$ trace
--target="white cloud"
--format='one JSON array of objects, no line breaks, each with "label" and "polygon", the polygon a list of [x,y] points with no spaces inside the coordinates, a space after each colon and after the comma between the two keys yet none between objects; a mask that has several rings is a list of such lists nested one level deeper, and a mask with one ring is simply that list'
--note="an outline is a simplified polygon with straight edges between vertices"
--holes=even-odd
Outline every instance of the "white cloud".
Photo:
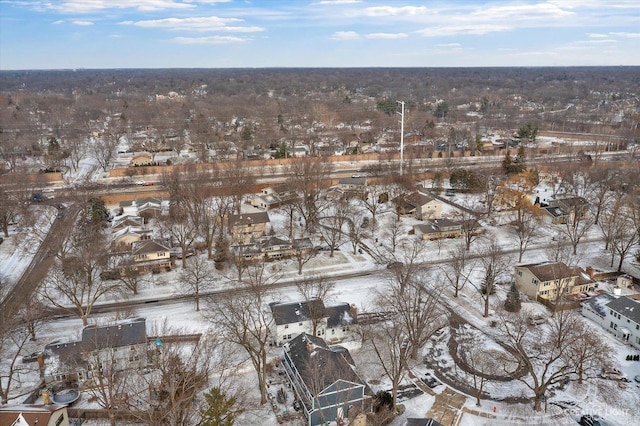
[{"label": "white cloud", "polygon": [[318,4],[325,5],[336,5],[351,4],[360,3],[363,1],[361,0],[322,0],[318,2],[320,3]]},{"label": "white cloud", "polygon": [[514,20],[529,21],[545,19],[566,19],[576,14],[574,12],[568,11],[556,5],[549,3],[536,3],[534,4],[521,4],[505,5],[490,7],[483,6],[476,9],[472,14],[473,17],[481,18],[484,22],[497,20],[506,21]]},{"label": "white cloud", "polygon": [[193,4],[175,0],[63,0],[54,2],[50,1],[40,1],[34,2],[32,6],[38,10],[54,10],[58,12],[71,14],[76,13],[89,13],[102,11],[110,9],[136,9],[142,11],[156,11],[170,9],[189,9],[197,7]]},{"label": "white cloud", "polygon": [[210,36],[206,37],[176,37],[171,40],[181,44],[190,44],[194,45],[199,44],[220,44],[239,43],[246,42],[251,40],[250,38],[246,38],[231,36]]},{"label": "white cloud", "polygon": [[599,33],[588,33],[587,36],[591,38],[608,38],[608,35]]},{"label": "white cloud", "polygon": [[243,20],[235,18],[221,18],[214,15],[209,17],[175,18],[168,18],[155,20],[135,21],[123,21],[119,24],[126,25],[131,25],[146,28],[159,28],[171,30],[186,31],[199,31],[203,32],[212,31],[235,32],[257,32],[264,31],[264,28],[256,26],[236,26],[230,25],[243,22]]},{"label": "white cloud", "polygon": [[459,43],[444,43],[442,44],[438,44],[435,46],[440,47],[458,48],[463,46]]},{"label": "white cloud", "polygon": [[58,20],[51,23],[54,25],[59,25],[64,23],[66,21],[62,20]]},{"label": "white cloud", "polygon": [[360,35],[358,33],[351,31],[338,31],[333,34],[331,38],[334,40],[356,40],[360,39]]},{"label": "white cloud", "polygon": [[399,39],[408,37],[408,35],[404,33],[370,33],[372,34],[367,34],[365,37],[369,39]]},{"label": "white cloud", "polygon": [[640,38],[640,33],[620,32],[609,32],[610,35],[618,37],[631,38]]},{"label": "white cloud", "polygon": [[81,26],[90,26],[94,25],[94,23],[90,21],[74,20],[76,21],[72,21],[73,26],[74,25]]},{"label": "white cloud", "polygon": [[464,25],[442,26],[426,28],[415,32],[425,37],[436,37],[462,35],[483,35],[488,33],[511,30],[512,27],[503,25],[481,24],[474,25]]},{"label": "white cloud", "polygon": [[389,6],[377,6],[375,7],[369,7],[364,9],[364,15],[373,17],[396,16],[411,16],[420,15],[424,14],[427,10],[427,8],[423,6],[403,6],[399,7]]}]

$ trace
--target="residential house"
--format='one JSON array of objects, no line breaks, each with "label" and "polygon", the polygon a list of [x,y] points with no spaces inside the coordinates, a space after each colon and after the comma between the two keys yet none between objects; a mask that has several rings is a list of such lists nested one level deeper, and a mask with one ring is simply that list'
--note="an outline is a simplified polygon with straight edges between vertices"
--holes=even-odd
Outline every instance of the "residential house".
[{"label": "residential house", "polygon": [[533,300],[556,301],[559,295],[577,295],[582,293],[586,293],[595,289],[596,284],[586,272],[579,267],[569,267],[562,262],[542,262],[533,264],[519,265],[515,267],[515,284],[519,290]]},{"label": "residential house", "polygon": [[617,297],[606,294],[602,294],[584,302],[582,312],[584,316],[591,319],[623,342],[630,345],[640,351],[640,300],[636,297],[623,296]]},{"label": "residential house", "polygon": [[122,215],[140,216],[140,208],[146,208],[153,207],[158,209],[162,209],[162,199],[157,197],[142,197],[144,198],[139,198],[132,201],[123,201],[119,203],[120,210]]},{"label": "residential house", "polygon": [[243,213],[236,215],[229,215],[228,222],[229,233],[231,234],[233,243],[247,244],[258,238],[266,235],[270,230],[270,222],[268,212],[260,212],[258,213]]},{"label": "residential house", "polygon": [[264,188],[260,194],[256,194],[252,199],[251,205],[254,207],[266,210],[277,208],[294,201],[297,199],[297,192],[289,185],[284,184],[271,187]]},{"label": "residential house", "polygon": [[424,240],[434,240],[446,238],[455,238],[463,235],[464,233],[463,226],[464,222],[451,220],[446,218],[438,219],[426,220],[424,224],[417,224],[413,226],[415,235]]},{"label": "residential house", "polygon": [[240,256],[246,260],[251,260],[261,258],[268,260],[284,259],[296,255],[301,250],[305,252],[313,249],[313,244],[309,238],[294,239],[292,242],[275,236],[264,237],[247,244],[237,244],[231,247],[236,256]]},{"label": "residential house", "polygon": [[279,346],[293,339],[302,333],[314,335],[314,323],[315,325],[315,335],[331,341],[341,341],[348,336],[352,326],[357,323],[357,310],[355,306],[347,303],[342,303],[326,308],[323,301],[318,299],[291,303],[270,303],[270,307],[274,321],[274,343]]},{"label": "residential house", "polygon": [[285,345],[283,365],[286,376],[297,400],[300,404],[305,417],[305,424],[309,426],[324,425],[331,422],[339,422],[347,417],[349,411],[353,406],[364,412],[371,412],[373,394],[370,388],[356,373],[354,363],[348,350],[340,346],[329,347],[322,338],[302,333]]},{"label": "residential house", "polygon": [[112,236],[112,246],[114,251],[119,251],[131,249],[132,244],[137,241],[146,240],[151,238],[151,231],[140,227],[128,226],[114,232]]},{"label": "residential house", "polygon": [[356,175],[345,178],[340,178],[335,188],[345,197],[349,198],[352,197],[357,197],[362,198],[366,196],[367,192],[367,179],[368,178]]},{"label": "residential house", "polygon": [[121,229],[128,227],[133,227],[142,228],[144,225],[144,219],[138,216],[129,214],[127,215],[120,216],[112,220],[112,228],[114,232]]},{"label": "residential house", "polygon": [[542,207],[542,211],[546,212],[546,216],[551,223],[552,224],[566,224],[568,219],[570,216],[568,212],[559,207],[555,206],[548,206],[546,207]]},{"label": "residential house", "polygon": [[171,247],[167,240],[152,239],[144,240],[132,242],[132,251],[133,259],[137,268],[140,270],[145,270],[150,269],[154,271],[159,271],[163,269],[167,270],[171,270]]},{"label": "residential house", "polygon": [[57,368],[47,375],[50,382],[68,381],[74,379],[81,384],[92,378],[94,374],[106,368],[113,368],[120,370],[144,367],[147,363],[147,345],[146,322],[145,318],[137,318],[109,325],[91,325],[84,327],[80,341],[62,342],[54,342],[47,345],[44,350],[50,351],[57,359]]},{"label": "residential house", "polygon": [[417,220],[436,219],[441,218],[442,206],[442,202],[427,194],[417,191],[405,196],[399,196],[393,199],[392,201],[395,205],[398,212],[402,215],[413,215]]},{"label": "residential house", "polygon": [[579,219],[583,218],[588,217],[589,213],[589,208],[590,206],[588,202],[585,198],[576,196],[571,196],[561,195],[563,196],[558,196],[553,199],[549,201],[549,207],[557,207],[561,208],[564,212],[568,213],[571,219],[578,217]]},{"label": "residential house", "polygon": [[70,426],[69,417],[66,405],[56,404],[17,404],[13,405],[0,405],[0,425],[15,426]]}]

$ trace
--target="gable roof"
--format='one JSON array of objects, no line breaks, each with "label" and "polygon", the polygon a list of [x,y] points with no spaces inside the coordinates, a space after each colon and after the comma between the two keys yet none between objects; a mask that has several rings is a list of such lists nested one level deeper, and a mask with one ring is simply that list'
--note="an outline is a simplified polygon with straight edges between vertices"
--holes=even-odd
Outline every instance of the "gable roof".
[{"label": "gable roof", "polygon": [[430,202],[435,200],[435,198],[431,196],[418,191],[405,197],[405,201],[415,207],[420,207],[425,205]]},{"label": "gable roof", "polygon": [[159,252],[170,251],[170,248],[167,242],[162,240],[140,240],[132,243],[132,254],[136,255],[148,253]]},{"label": "gable roof", "polygon": [[147,339],[145,318],[136,318],[131,320],[125,321],[115,324],[103,326],[93,325],[86,326],[82,331],[81,341],[72,342],[55,342],[47,345],[46,349],[59,356],[62,361],[81,361],[81,354],[107,348],[116,348],[142,344],[146,344]]},{"label": "gable roof", "polygon": [[66,405],[54,404],[49,405],[39,404],[24,404],[6,405],[0,406],[0,425],[20,426],[39,425],[46,425],[55,414],[62,415],[63,412],[66,412]]},{"label": "gable roof", "polygon": [[570,268],[562,262],[542,262],[540,263],[530,264],[517,266],[517,268],[526,268],[541,282],[556,280],[571,277],[578,276],[579,274],[576,268]]},{"label": "gable roof", "polygon": [[264,212],[260,212],[256,213],[242,213],[238,215],[229,215],[229,226],[233,227],[239,225],[243,226],[246,225],[260,223],[269,223],[270,221],[268,213]]},{"label": "gable roof", "polygon": [[357,318],[354,318],[351,309],[351,305],[348,303],[343,303],[338,305],[329,307],[326,308],[326,315],[328,318],[327,323],[327,327],[332,328],[339,326],[345,326],[350,324],[357,323]]},{"label": "gable roof", "polygon": [[322,300],[318,299],[312,299],[308,301],[280,304],[273,302],[269,305],[271,309],[275,324],[278,325],[291,324],[312,319],[313,314],[317,314],[321,318],[326,317],[326,309]]},{"label": "gable roof", "polygon": [[323,339],[303,333],[284,345],[286,353],[298,372],[308,390],[314,395],[318,395],[322,390],[339,381],[345,381],[362,385],[366,387],[366,385],[355,372],[352,359],[347,349],[341,346],[328,347]]},{"label": "gable roof", "polygon": [[631,298],[629,297],[623,296],[613,300],[607,304],[607,307],[612,310],[629,319],[637,324],[640,324],[640,301]]}]

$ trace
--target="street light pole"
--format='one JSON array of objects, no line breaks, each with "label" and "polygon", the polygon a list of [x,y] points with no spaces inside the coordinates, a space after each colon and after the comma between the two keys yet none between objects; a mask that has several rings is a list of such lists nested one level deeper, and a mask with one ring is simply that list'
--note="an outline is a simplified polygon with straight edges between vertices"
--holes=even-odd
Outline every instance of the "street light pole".
[{"label": "street light pole", "polygon": [[400,146],[400,174],[402,177],[403,173],[403,164],[404,158],[403,160],[404,142],[404,110],[405,102],[403,101],[395,101],[401,105],[401,125]]}]

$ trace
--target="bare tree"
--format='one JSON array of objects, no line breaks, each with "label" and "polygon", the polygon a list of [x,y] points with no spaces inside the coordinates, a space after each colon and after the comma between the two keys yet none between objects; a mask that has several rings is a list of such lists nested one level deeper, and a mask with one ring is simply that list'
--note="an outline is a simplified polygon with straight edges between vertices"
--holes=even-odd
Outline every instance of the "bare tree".
[{"label": "bare tree", "polygon": [[370,343],[378,361],[384,372],[391,382],[392,410],[396,407],[398,391],[400,384],[406,375],[408,370],[407,365],[409,355],[412,351],[404,329],[400,324],[392,321],[383,324],[367,325],[362,327],[363,341]]},{"label": "bare tree", "polygon": [[262,262],[259,266],[252,266],[247,272],[249,282],[242,293],[217,298],[211,301],[211,307],[206,314],[207,318],[218,327],[222,336],[228,341],[236,344],[243,348],[256,371],[261,398],[261,404],[265,404],[267,400],[267,371],[269,343],[271,339],[272,325],[273,320],[266,306],[266,292],[270,283],[277,281],[277,276],[268,272],[266,267]]},{"label": "bare tree", "polygon": [[519,255],[518,262],[522,262],[523,255],[530,244],[536,240],[540,234],[540,230],[542,219],[542,213],[539,207],[532,205],[525,193],[516,198],[517,199],[513,210],[513,218],[511,225],[514,231],[514,235],[518,245],[518,251]]},{"label": "bare tree", "polygon": [[391,312],[393,321],[401,327],[406,336],[408,346],[410,350],[410,359],[417,359],[419,352],[434,332],[446,323],[446,314],[440,302],[443,285],[437,283],[424,271],[412,273],[402,284],[398,275],[393,279],[379,295],[379,307],[383,310]]},{"label": "bare tree", "polygon": [[102,280],[101,275],[107,264],[104,235],[101,230],[89,224],[82,224],[68,239],[55,264],[52,271],[44,282],[41,291],[42,297],[57,307],[67,311],[79,317],[82,321],[84,326],[88,325],[88,318],[93,308],[100,298],[109,293],[118,291],[121,285],[117,282]]},{"label": "bare tree", "polygon": [[291,177],[291,185],[298,192],[299,197],[295,203],[297,211],[304,219],[306,230],[317,225],[318,220],[326,206],[321,200],[322,190],[328,186],[328,181],[332,168],[332,164],[321,158],[305,157],[293,159],[289,165],[288,172]]},{"label": "bare tree", "polygon": [[90,150],[93,157],[104,171],[108,170],[110,164],[116,153],[116,149],[122,137],[126,135],[126,120],[122,114],[110,121],[108,129],[105,131],[101,137],[93,141],[93,146]]},{"label": "bare tree", "polygon": [[564,311],[562,315],[558,315],[551,319],[547,327],[533,327],[528,324],[526,310],[516,313],[501,312],[499,316],[501,330],[503,334],[505,343],[522,361],[528,374],[517,378],[534,393],[534,410],[541,411],[543,398],[551,387],[565,381],[578,380],[580,365],[585,366],[589,364],[591,368],[602,368],[605,364],[600,364],[601,354],[588,354],[583,351],[585,358],[576,357],[575,344],[585,337],[585,329],[578,324],[583,320],[574,311]]},{"label": "bare tree", "polygon": [[0,368],[0,403],[5,404],[13,397],[17,397],[17,395],[11,394],[16,385],[20,386],[21,382],[21,372],[24,368],[18,361],[21,357],[21,353],[27,343],[31,339],[31,334],[25,324],[20,322],[17,318],[12,321],[0,323],[0,353],[2,361],[2,368]]},{"label": "bare tree", "polygon": [[490,296],[495,293],[496,285],[500,276],[509,270],[510,262],[508,256],[504,254],[496,239],[491,239],[487,241],[482,249],[479,260],[484,272],[482,282],[476,286],[484,303],[484,311],[483,315],[485,318],[489,316],[490,306]]},{"label": "bare tree", "polygon": [[567,238],[570,242],[573,249],[573,254],[577,255],[577,248],[580,242],[594,224],[594,218],[587,213],[586,209],[580,209],[580,208],[575,211],[570,213],[568,216],[565,224],[560,227],[561,231]]},{"label": "bare tree", "polygon": [[331,293],[335,287],[335,282],[331,281],[328,277],[321,275],[316,275],[296,282],[296,286],[304,301],[306,302],[313,328],[313,335],[317,336],[317,329],[321,321],[326,316],[325,305],[330,297]]},{"label": "bare tree", "polygon": [[450,259],[445,265],[442,270],[447,281],[454,289],[454,297],[457,298],[459,293],[469,281],[469,277],[473,268],[473,264],[470,260],[464,244],[457,244],[452,251]]},{"label": "bare tree", "polygon": [[312,246],[310,239],[306,238],[304,239],[299,239],[293,240],[292,244],[293,256],[297,262],[298,270],[298,274],[301,275],[302,273],[303,266],[316,257],[317,253],[318,253],[317,249]]},{"label": "bare tree", "polygon": [[213,287],[215,283],[214,272],[214,268],[211,262],[198,255],[194,255],[187,262],[187,267],[180,270],[180,276],[181,292],[185,294],[193,296],[195,300],[195,310],[200,312],[200,299],[203,293],[210,291]]}]

